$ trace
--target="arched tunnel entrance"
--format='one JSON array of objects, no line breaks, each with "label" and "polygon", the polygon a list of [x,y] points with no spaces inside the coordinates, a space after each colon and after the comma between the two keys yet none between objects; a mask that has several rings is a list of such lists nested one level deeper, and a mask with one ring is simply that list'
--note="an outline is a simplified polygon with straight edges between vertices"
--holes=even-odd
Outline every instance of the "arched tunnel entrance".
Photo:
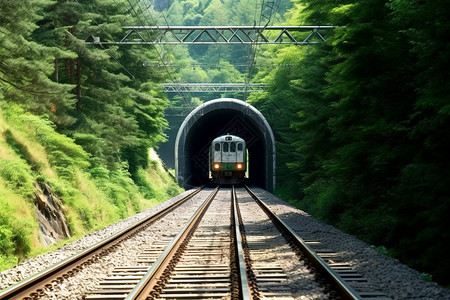
[{"label": "arched tunnel entrance", "polygon": [[273,191],[275,180],[275,142],[272,130],[264,117],[257,109],[241,100],[226,98],[222,98],[206,102],[191,112],[186,118],[179,129],[175,143],[175,166],[178,183],[186,188],[207,183],[209,174],[208,166],[208,156],[210,144],[214,138],[227,133],[239,136],[246,141],[248,151],[249,169],[249,183],[262,187],[269,191]]}]

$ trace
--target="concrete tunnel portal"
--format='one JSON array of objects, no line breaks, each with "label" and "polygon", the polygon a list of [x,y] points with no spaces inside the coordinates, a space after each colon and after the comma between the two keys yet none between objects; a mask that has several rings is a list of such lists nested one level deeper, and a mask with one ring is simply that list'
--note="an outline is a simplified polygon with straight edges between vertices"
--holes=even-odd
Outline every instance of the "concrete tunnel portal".
[{"label": "concrete tunnel portal", "polygon": [[249,176],[247,183],[261,187],[269,191],[273,191],[275,184],[275,142],[273,133],[270,126],[265,118],[256,108],[241,100],[229,98],[222,98],[206,102],[192,111],[185,119],[179,128],[175,143],[175,168],[177,180],[181,187],[188,188],[209,183],[209,163],[208,159],[210,144],[214,138],[224,134],[231,134],[239,136],[246,141],[248,152]]}]

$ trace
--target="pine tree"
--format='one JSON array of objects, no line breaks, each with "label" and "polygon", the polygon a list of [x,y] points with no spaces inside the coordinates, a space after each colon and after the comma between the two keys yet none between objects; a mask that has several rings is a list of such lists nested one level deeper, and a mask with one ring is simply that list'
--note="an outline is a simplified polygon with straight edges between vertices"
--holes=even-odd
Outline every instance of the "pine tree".
[{"label": "pine tree", "polygon": [[[54,68],[54,61],[56,57],[66,58],[73,57],[72,53],[50,46],[45,46],[34,40],[32,36],[34,31],[39,27],[38,23],[43,17],[43,12],[51,5],[52,1],[27,0],[22,2],[12,1],[3,2],[0,14],[0,96],[6,100],[21,103],[26,110],[39,114],[47,115],[55,121],[60,122],[72,122],[70,118],[64,113],[65,109],[73,106],[74,102],[69,92],[72,86],[56,83],[51,80]],[[65,108],[60,111],[56,108]]]},{"label": "pine tree", "polygon": [[122,160],[125,160],[132,173],[137,170],[138,166],[145,167],[148,161],[146,148],[157,147],[157,143],[164,139],[163,129],[167,126],[162,112],[167,104],[157,82],[163,78],[161,73],[152,68],[145,67],[144,61],[156,60],[157,56],[154,50],[140,46],[128,47],[88,45],[84,41],[92,36],[99,36],[103,40],[118,40],[124,35],[123,25],[137,24],[137,18],[146,18],[141,15],[129,15],[126,11],[141,12],[138,6],[129,10],[127,1],[59,1],[48,11],[37,35],[43,43],[56,45],[63,50],[68,50],[76,54],[76,57],[57,59],[55,72],[59,81],[75,85],[74,95],[77,103],[69,113],[77,120],[72,126],[60,126],[59,129],[74,137],[95,159],[110,166],[111,169],[122,168]]},{"label": "pine tree", "polygon": [[433,264],[432,257],[446,257],[444,252],[450,240],[444,223],[449,212],[449,193],[446,184],[450,176],[447,156],[450,149],[448,138],[449,133],[448,94],[449,42],[444,38],[450,29],[448,23],[449,10],[443,1],[406,1],[400,0],[340,1],[298,1],[291,13],[298,23],[346,25],[327,37],[327,44],[302,53],[294,67],[294,75],[278,69],[265,78],[272,84],[281,85],[276,93],[293,99],[287,107],[286,100],[272,94],[256,103],[269,114],[277,107],[282,111],[278,115],[289,114],[289,110],[294,109],[296,113],[291,116],[291,129],[281,117],[272,119],[278,140],[290,151],[290,155],[280,154],[278,161],[287,165],[287,180],[281,180],[281,186],[291,188],[290,195],[300,191],[300,206],[310,212],[371,243],[386,246],[391,253],[410,265],[430,273],[442,284],[448,284],[447,272],[449,260],[441,261],[439,265]]},{"label": "pine tree", "polygon": [[[392,14],[395,24],[400,28],[399,35],[403,37],[410,48],[410,54],[416,59],[413,68],[414,76],[411,81],[417,94],[415,99],[414,108],[409,117],[409,123],[412,127],[409,135],[412,157],[403,168],[397,193],[399,197],[398,214],[414,213],[414,218],[405,226],[403,222],[401,229],[415,234],[407,235],[398,233],[400,245],[395,248],[396,255],[404,258],[415,267],[433,274],[433,279],[445,285],[450,283],[447,272],[450,267],[450,259],[444,259],[436,264],[434,257],[446,257],[445,250],[450,243],[450,236],[447,232],[447,216],[450,212],[450,193],[447,183],[450,179],[450,167],[448,156],[450,145],[448,138],[450,134],[450,88],[448,83],[450,79],[449,71],[450,65],[450,44],[446,37],[450,31],[448,20],[450,16],[450,9],[445,1],[414,1],[393,0],[389,4],[393,10]],[[425,245],[426,251],[417,251],[416,244]]]}]

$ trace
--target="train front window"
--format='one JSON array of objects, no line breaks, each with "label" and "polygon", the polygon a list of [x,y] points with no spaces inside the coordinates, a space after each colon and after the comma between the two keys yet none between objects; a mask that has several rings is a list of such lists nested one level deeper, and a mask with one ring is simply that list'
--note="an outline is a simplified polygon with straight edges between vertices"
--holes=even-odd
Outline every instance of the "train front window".
[{"label": "train front window", "polygon": [[231,142],[230,145],[230,152],[236,152],[236,143],[235,142]]},{"label": "train front window", "polygon": [[243,151],[243,144],[242,143],[238,143],[237,147],[238,145],[238,151]]},{"label": "train front window", "polygon": [[215,151],[220,151],[220,143],[216,143],[215,146]]},{"label": "train front window", "polygon": [[223,152],[228,152],[229,151],[229,147],[228,143],[223,143]]}]

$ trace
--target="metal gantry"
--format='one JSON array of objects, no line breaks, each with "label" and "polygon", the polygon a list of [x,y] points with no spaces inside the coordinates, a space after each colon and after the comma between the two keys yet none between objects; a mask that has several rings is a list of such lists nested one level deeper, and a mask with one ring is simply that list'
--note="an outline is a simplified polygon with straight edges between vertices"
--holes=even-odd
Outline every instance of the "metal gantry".
[{"label": "metal gantry", "polygon": [[127,32],[123,38],[119,41],[103,41],[98,37],[90,36],[85,42],[89,44],[116,45],[155,44],[183,44],[187,45],[194,44],[279,44],[307,45],[325,41],[324,37],[319,31],[330,30],[338,26],[123,26]]},{"label": "metal gantry", "polygon": [[236,93],[253,92],[261,92],[266,91],[267,84],[261,83],[252,83],[248,84],[244,83],[164,83],[164,92],[169,93],[211,93],[215,92],[219,93],[232,92]]}]

